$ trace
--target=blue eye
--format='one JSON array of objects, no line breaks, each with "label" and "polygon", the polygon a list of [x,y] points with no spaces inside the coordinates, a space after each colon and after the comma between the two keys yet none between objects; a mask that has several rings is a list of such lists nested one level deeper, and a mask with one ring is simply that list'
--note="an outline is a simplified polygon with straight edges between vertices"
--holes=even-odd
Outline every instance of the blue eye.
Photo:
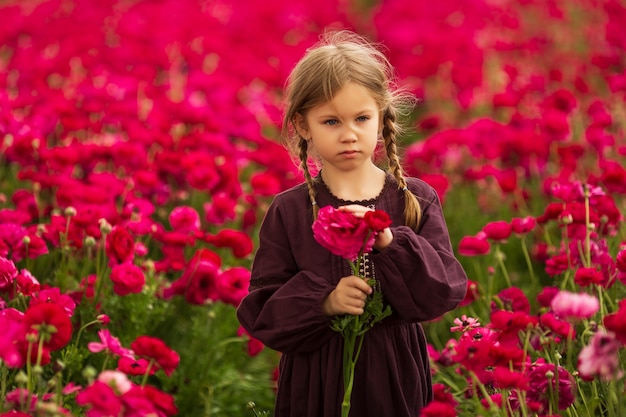
[{"label": "blue eye", "polygon": [[325,120],[324,124],[332,126],[338,123],[338,121],[334,119],[331,119],[326,121]]},{"label": "blue eye", "polygon": [[357,121],[365,121],[369,120],[369,116],[361,116],[357,118]]}]

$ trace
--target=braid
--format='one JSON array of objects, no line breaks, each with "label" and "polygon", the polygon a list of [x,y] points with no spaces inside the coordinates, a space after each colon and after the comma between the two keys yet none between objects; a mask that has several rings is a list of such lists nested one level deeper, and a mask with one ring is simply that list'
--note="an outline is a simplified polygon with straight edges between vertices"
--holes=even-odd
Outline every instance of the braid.
[{"label": "braid", "polygon": [[391,105],[384,114],[384,121],[382,135],[384,140],[386,152],[389,162],[389,170],[395,178],[398,184],[399,188],[403,190],[405,194],[405,208],[404,212],[406,225],[415,230],[418,228],[421,218],[421,208],[416,196],[408,189],[406,181],[397,152],[396,139],[399,132],[399,126],[396,122],[397,116],[394,108]]},{"label": "braid", "polygon": [[309,197],[313,208],[313,217],[315,221],[319,208],[317,204],[316,199],[315,191],[313,185],[313,180],[311,176],[310,172],[308,168],[308,145],[305,139],[298,135],[299,139],[297,147],[300,161],[300,166],[303,171],[304,176],[307,184]]}]

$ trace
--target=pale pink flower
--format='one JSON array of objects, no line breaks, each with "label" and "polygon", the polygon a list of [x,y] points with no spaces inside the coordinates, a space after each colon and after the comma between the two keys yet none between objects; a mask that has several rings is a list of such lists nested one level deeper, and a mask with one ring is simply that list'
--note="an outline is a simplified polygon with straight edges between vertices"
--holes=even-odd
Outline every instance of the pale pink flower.
[{"label": "pale pink flower", "polygon": [[613,332],[597,331],[592,338],[589,344],[582,349],[578,357],[578,371],[583,379],[591,379],[598,377],[605,381],[614,380],[622,377],[623,373],[619,367],[619,351],[622,345]]},{"label": "pale pink flower", "polygon": [[98,375],[97,380],[106,384],[112,388],[118,394],[123,394],[129,391],[132,387],[132,383],[124,373],[122,372],[111,370],[104,370]]},{"label": "pale pink flower", "polygon": [[599,301],[595,296],[584,293],[574,293],[566,291],[561,291],[551,300],[551,307],[555,314],[564,317],[586,319],[592,317],[599,309]]},{"label": "pale pink flower", "polygon": [[462,315],[461,318],[455,318],[453,323],[457,325],[452,327],[449,330],[453,332],[460,331],[464,332],[472,328],[479,327],[480,324],[477,318],[467,317],[466,315]]}]

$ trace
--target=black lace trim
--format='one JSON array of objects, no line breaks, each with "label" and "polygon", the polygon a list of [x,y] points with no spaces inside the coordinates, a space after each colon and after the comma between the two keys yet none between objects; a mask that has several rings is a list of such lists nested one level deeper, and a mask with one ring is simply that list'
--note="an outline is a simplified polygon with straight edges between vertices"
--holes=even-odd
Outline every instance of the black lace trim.
[{"label": "black lace trim", "polygon": [[370,199],[364,200],[345,200],[340,198],[333,194],[327,185],[323,180],[320,172],[315,178],[320,185],[339,205],[358,204],[366,206],[375,206],[376,202],[378,202],[383,194],[387,191],[393,183],[391,175],[387,174],[385,177],[385,181],[383,186],[379,194],[375,197]]}]

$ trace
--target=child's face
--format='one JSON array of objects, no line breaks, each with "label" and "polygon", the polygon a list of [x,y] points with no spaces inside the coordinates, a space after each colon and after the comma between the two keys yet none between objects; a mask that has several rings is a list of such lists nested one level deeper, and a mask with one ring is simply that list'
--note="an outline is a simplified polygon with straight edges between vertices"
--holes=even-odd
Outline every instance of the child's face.
[{"label": "child's face", "polygon": [[371,158],[375,150],[380,129],[380,109],[373,97],[365,87],[355,83],[349,83],[339,90],[331,101],[317,106],[308,111],[305,118],[300,117],[296,122],[301,135],[311,140],[312,149],[316,155],[322,159],[325,167],[333,166],[341,170],[348,170],[357,169],[372,162]]}]

